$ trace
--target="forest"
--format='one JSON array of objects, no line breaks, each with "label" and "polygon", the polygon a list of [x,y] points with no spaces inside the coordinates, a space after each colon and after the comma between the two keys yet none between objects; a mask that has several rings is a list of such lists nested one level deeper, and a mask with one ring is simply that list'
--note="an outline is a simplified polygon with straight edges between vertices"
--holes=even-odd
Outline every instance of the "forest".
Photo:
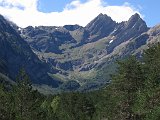
[{"label": "forest", "polygon": [[115,62],[118,66],[115,74],[111,74],[111,80],[110,84],[98,90],[87,92],[70,92],[53,95],[44,95],[33,89],[29,78],[25,71],[21,69],[18,76],[17,75],[16,84],[9,84],[4,78],[0,77],[0,119],[3,120],[160,120],[160,44],[156,44],[143,52],[142,56],[130,56],[123,60]]}]

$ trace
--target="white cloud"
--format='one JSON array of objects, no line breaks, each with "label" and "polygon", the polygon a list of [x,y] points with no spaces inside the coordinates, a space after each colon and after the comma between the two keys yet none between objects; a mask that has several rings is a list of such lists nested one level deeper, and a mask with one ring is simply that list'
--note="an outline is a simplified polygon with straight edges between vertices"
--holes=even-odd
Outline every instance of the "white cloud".
[{"label": "white cloud", "polygon": [[29,9],[36,10],[37,8],[37,6],[38,0],[0,0],[1,5],[5,6],[4,7],[9,9],[10,8],[17,7],[18,8]]},{"label": "white cloud", "polygon": [[135,8],[128,3],[124,3],[123,5],[119,6],[111,6],[106,3],[102,0],[89,0],[85,3],[81,3],[80,0],[75,0],[65,6],[64,10],[61,12],[57,12],[45,13],[38,11],[38,0],[0,0],[0,13],[5,16],[9,19],[14,22],[19,26],[21,27],[25,27],[30,25],[35,26],[43,25],[48,26],[62,26],[66,24],[78,24],[84,26],[97,16],[98,14],[102,13],[112,17],[112,19],[118,22],[125,21],[129,19],[129,17],[137,12],[140,13]]}]

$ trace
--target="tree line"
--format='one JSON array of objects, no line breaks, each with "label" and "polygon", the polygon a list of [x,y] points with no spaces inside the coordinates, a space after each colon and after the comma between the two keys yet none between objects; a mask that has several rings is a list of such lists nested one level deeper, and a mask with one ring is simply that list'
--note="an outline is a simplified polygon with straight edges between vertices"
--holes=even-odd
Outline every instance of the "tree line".
[{"label": "tree line", "polygon": [[144,51],[143,55],[138,59],[134,56],[130,56],[124,60],[117,62],[117,70],[115,74],[111,75],[112,80],[110,84],[103,88],[99,90],[90,92],[83,93],[77,92],[63,93],[56,95],[50,95],[46,96],[41,94],[37,91],[33,89],[29,78],[23,69],[21,69],[17,78],[17,84],[13,85],[6,85],[5,81],[0,77],[1,84],[0,85],[0,119],[3,120],[101,120],[105,119],[110,120],[160,120],[160,45],[158,44]]}]

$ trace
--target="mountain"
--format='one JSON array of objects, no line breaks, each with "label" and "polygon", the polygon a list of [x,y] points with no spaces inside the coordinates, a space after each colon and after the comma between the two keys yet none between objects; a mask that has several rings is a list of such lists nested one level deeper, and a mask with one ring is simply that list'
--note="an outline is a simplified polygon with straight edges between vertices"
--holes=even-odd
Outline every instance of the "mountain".
[{"label": "mountain", "polygon": [[5,17],[1,16],[0,17],[0,59],[0,72],[6,75],[13,80],[15,80],[19,70],[23,67],[26,71],[30,77],[34,85],[35,84],[45,84],[50,85],[54,87],[57,87],[60,82],[57,81],[51,78],[48,74],[48,72],[52,72],[52,71],[48,65],[40,60],[33,52],[30,47],[21,37],[13,27],[14,26],[11,26],[10,22],[3,18]]},{"label": "mountain", "polygon": [[[24,39],[28,39],[27,40],[27,41],[31,47],[38,51],[48,52],[52,52],[58,54],[62,53],[62,50],[59,49],[59,45],[60,46],[63,44],[65,44],[69,42],[73,42],[74,44],[75,40],[72,37],[67,30],[61,27],[51,27],[41,26],[33,28],[34,27],[28,26],[30,27],[25,28],[21,34],[24,35]],[[26,35],[26,38],[25,37]]]},{"label": "mountain", "polygon": [[[152,28],[147,27],[145,22],[136,12],[128,21],[124,21],[120,23],[117,23],[108,16],[104,14],[100,14],[94,19],[84,27],[77,25],[51,26],[40,26],[34,27],[30,26],[25,28],[20,28],[12,23],[5,22],[8,25],[3,25],[4,17],[0,22],[0,30],[7,34],[7,36],[2,35],[1,40],[6,39],[11,42],[7,43],[7,50],[2,52],[4,54],[0,54],[3,58],[0,63],[0,71],[8,73],[12,77],[17,74],[13,72],[8,72],[8,70],[13,71],[14,69],[18,72],[19,66],[25,65],[25,66],[31,77],[35,83],[42,83],[50,85],[50,81],[54,82],[51,84],[57,86],[62,82],[64,83],[60,88],[65,89],[70,89],[68,86],[75,86],[78,88],[71,88],[75,90],[79,89],[82,90],[95,88],[95,89],[108,83],[110,80],[109,74],[113,73],[115,71],[116,65],[113,63],[117,60],[123,59],[131,55],[135,55],[138,57],[140,57],[143,50],[147,49],[149,44],[156,44],[160,39],[160,29],[159,25]],[[45,77],[49,77],[47,73],[55,79],[54,81]],[[7,56],[13,56],[4,59],[5,53],[10,54]],[[104,67],[106,72],[104,78],[102,75],[102,71],[104,71]],[[8,60],[10,64],[5,64],[6,60]],[[3,45],[0,47],[5,50]],[[16,65],[12,64],[16,62]],[[31,69],[32,66],[35,69]],[[12,39],[15,37],[14,41]],[[34,75],[39,77],[34,77]],[[44,77],[43,81],[41,79]],[[63,88],[65,86],[68,88]],[[43,73],[43,77],[41,76]],[[56,81],[59,80],[60,82]]]},{"label": "mountain", "polygon": [[116,22],[111,19],[112,18],[104,14],[99,14],[97,17],[88,24],[87,25],[85,28],[89,31],[89,36],[90,34],[89,41],[90,42],[92,42],[107,36],[113,31],[117,24]]},{"label": "mountain", "polygon": [[124,42],[128,41],[129,39],[133,39],[142,34],[142,33],[147,31],[148,29],[146,23],[142,20],[138,14],[136,14],[132,16],[131,17],[127,22],[123,22],[118,25],[115,30],[111,35],[114,36],[115,40],[114,38],[112,43],[111,44],[110,46],[109,44],[108,51],[109,53],[113,52],[114,48]]}]

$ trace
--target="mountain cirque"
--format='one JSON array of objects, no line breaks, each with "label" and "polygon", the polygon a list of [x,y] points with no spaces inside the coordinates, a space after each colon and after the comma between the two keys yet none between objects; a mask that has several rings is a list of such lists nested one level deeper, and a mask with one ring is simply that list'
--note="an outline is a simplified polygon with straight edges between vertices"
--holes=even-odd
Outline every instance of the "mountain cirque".
[{"label": "mountain cirque", "polygon": [[[3,23],[1,19],[0,24],[1,38],[0,40],[1,44],[0,48],[5,50],[3,43],[3,38],[8,40],[12,39],[8,36],[12,35],[15,36],[15,40],[10,41],[11,46],[5,51],[1,52],[0,56],[4,56],[2,52],[10,54],[7,56],[11,56],[16,53],[9,51],[12,46],[22,46],[18,44],[23,44],[22,49],[28,53],[20,56],[18,60],[17,56],[11,63],[12,64],[18,62],[17,66],[11,65],[7,66],[11,66],[10,71],[14,68],[18,69],[22,65],[25,63],[21,62],[20,66],[18,61],[24,61],[22,58],[25,56],[27,62],[26,67],[28,70],[32,70],[31,67],[34,68],[38,75],[41,76],[40,74],[43,73],[47,75],[46,73],[49,73],[49,76],[53,78],[55,82],[51,83],[52,85],[62,83],[66,81],[73,80],[78,82],[81,86],[88,83],[88,79],[90,83],[94,82],[90,79],[95,79],[98,72],[97,71],[101,70],[105,66],[106,68],[116,60],[121,59],[133,54],[140,56],[144,49],[147,49],[148,44],[156,43],[160,41],[160,26],[158,25],[152,28],[148,28],[144,20],[140,18],[138,14],[133,15],[128,21],[117,23],[108,16],[100,13],[97,17],[84,27],[77,25],[66,25],[62,27],[50,26],[42,26],[34,27],[30,26],[26,28],[20,28],[6,21],[7,26],[3,27]],[[8,37],[7,38],[2,35],[2,31],[3,32],[7,33]],[[5,60],[10,60],[10,58],[6,57]],[[12,72],[8,73],[13,77]],[[36,65],[30,61],[35,61]],[[0,68],[5,67],[0,64]],[[31,78],[33,77],[30,73]],[[101,82],[104,83],[103,79]]]}]

